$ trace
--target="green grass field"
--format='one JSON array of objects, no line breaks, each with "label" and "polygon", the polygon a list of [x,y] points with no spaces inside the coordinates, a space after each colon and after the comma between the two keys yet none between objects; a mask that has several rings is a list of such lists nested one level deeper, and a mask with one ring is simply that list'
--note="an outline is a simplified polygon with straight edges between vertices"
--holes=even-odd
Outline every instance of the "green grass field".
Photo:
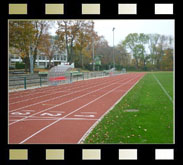
[{"label": "green grass field", "polygon": [[[89,135],[85,140],[84,143],[96,144],[99,143],[105,144],[104,143],[110,144],[112,143],[137,144],[163,144],[167,143],[169,144],[174,142],[173,131],[174,133],[173,118],[173,104],[171,99],[173,98],[173,72],[156,72],[152,73],[147,73],[131,91],[112,109],[92,131]],[[134,109],[139,111],[133,112],[128,112],[125,110],[129,110]],[[158,79],[164,89],[164,91],[157,81]],[[156,81],[155,76],[157,79]],[[169,96],[168,98],[167,93]]]}]

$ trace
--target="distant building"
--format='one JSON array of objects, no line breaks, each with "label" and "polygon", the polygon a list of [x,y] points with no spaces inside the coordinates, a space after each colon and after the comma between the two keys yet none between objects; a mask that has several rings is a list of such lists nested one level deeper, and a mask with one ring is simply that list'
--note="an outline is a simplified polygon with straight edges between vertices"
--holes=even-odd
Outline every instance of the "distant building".
[{"label": "distant building", "polygon": [[[51,62],[54,66],[57,65],[68,63],[67,52],[66,50],[61,53],[59,51],[55,51],[54,55],[51,61]],[[35,63],[37,68],[45,68],[47,67],[49,63],[49,59],[46,55],[38,50],[37,55],[37,59],[36,57]],[[14,67],[16,62],[22,62],[22,60],[20,56],[17,52],[18,52],[14,47],[13,49],[14,51],[12,52],[16,52],[15,54],[9,53],[9,65],[10,67]],[[50,38],[51,44],[54,44],[54,41],[57,40],[58,36],[52,36],[51,40]],[[56,50],[58,49],[56,46]]]},{"label": "distant building", "polygon": [[[61,54],[61,53],[56,52],[53,57],[51,61],[52,64],[55,65],[60,65],[62,63],[67,63],[67,54],[65,52]],[[40,53],[38,53],[37,58],[35,61],[37,69],[38,68],[46,68],[48,66],[49,62],[49,61],[48,57],[47,57]],[[16,54],[9,54],[9,65],[10,67],[14,67],[16,62],[22,62],[22,61],[21,57]]]}]

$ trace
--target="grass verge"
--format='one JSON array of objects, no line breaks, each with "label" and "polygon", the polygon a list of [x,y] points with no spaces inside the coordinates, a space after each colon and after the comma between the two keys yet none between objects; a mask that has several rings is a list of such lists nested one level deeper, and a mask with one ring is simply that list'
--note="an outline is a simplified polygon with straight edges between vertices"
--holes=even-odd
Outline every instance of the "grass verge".
[{"label": "grass verge", "polygon": [[[113,143],[138,144],[168,144],[173,143],[173,104],[168,98],[155,79],[153,74],[157,77],[160,82],[170,96],[173,97],[173,72],[158,72],[156,73],[150,73],[146,74],[132,90],[112,109],[92,131],[89,135],[85,140],[84,143],[96,144],[100,143],[105,144]],[[138,110],[136,111],[130,112],[127,110]]]}]

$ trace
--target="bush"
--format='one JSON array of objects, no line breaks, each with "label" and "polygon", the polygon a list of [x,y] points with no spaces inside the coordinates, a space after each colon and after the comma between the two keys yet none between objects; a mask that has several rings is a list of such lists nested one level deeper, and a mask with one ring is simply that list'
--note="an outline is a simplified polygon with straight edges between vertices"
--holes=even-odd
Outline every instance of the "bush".
[{"label": "bush", "polygon": [[24,69],[25,68],[25,64],[24,63],[16,62],[15,67],[17,69]]}]

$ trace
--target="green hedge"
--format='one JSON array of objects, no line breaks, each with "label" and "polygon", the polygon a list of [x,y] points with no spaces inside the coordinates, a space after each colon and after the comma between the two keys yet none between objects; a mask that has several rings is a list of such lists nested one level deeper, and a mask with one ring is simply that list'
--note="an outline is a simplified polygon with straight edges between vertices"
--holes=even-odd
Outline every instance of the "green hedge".
[{"label": "green hedge", "polygon": [[17,69],[24,69],[25,68],[25,64],[23,63],[16,62],[15,67]]}]

